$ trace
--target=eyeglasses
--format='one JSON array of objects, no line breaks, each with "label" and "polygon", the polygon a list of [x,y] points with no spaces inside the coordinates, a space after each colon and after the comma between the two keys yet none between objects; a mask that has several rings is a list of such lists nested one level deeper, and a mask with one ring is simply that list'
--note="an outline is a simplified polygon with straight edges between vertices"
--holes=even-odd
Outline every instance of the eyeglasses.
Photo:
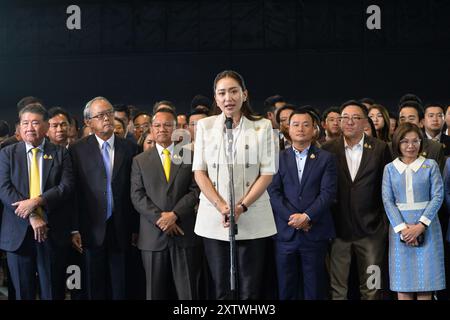
[{"label": "eyeglasses", "polygon": [[406,147],[410,145],[416,147],[420,145],[421,141],[422,140],[419,139],[410,141],[406,140],[400,140],[399,144]]},{"label": "eyeglasses", "polygon": [[103,112],[91,117],[90,118],[90,119],[103,120],[105,119],[105,117],[109,118],[113,116],[114,115],[114,111],[112,110],[108,110],[110,111]]},{"label": "eyeglasses", "polygon": [[134,125],[134,130],[142,129],[145,130],[149,128],[150,126],[150,124],[148,123],[143,123],[145,124],[138,125]]},{"label": "eyeglasses", "polygon": [[328,117],[330,118],[326,118],[326,122],[328,123],[332,122],[331,123],[335,122],[339,122],[340,121],[340,117],[335,118],[333,117]]},{"label": "eyeglasses", "polygon": [[156,129],[160,129],[162,127],[167,128],[169,129],[174,127],[174,125],[175,124],[167,122],[169,123],[162,123],[164,124],[158,123],[154,123],[153,122],[152,127]]},{"label": "eyeglasses", "polygon": [[365,117],[357,116],[350,116],[352,117],[346,116],[341,116],[343,117],[339,117],[339,120],[344,123],[348,123],[350,120],[350,119],[354,122],[358,122],[362,120],[363,119],[365,119]]}]

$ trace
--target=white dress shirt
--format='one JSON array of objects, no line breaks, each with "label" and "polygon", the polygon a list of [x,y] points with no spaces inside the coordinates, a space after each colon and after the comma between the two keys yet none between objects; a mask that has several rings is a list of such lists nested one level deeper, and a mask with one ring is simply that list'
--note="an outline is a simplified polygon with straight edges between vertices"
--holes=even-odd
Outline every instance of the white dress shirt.
[{"label": "white dress shirt", "polygon": [[352,147],[349,146],[344,138],[345,153],[348,167],[352,181],[354,181],[355,178],[359,168],[361,161],[363,150],[364,134],[361,139],[357,144]]},{"label": "white dress shirt", "polygon": [[[108,151],[110,159],[110,162],[111,166],[110,167],[111,171],[110,173],[112,178],[112,174],[114,165],[114,154],[115,150],[114,146],[115,136],[114,134],[105,142],[108,142],[109,146],[109,150]],[[103,144],[105,141],[100,138],[96,135],[95,136],[99,144],[99,148],[101,153],[102,153],[102,148]]]},{"label": "white dress shirt", "polygon": [[[42,194],[43,188],[43,180],[42,176],[43,168],[43,159],[44,151],[45,139],[43,139],[43,142],[38,146],[37,147],[39,151],[37,153],[37,158],[39,170],[40,180],[40,194]],[[25,142],[26,147],[27,159],[28,173],[28,177],[30,177],[31,173],[31,169],[32,157],[33,157],[31,149],[35,148],[32,145]]]},{"label": "white dress shirt", "polygon": [[174,143],[173,143],[169,146],[166,148],[163,147],[157,143],[155,145],[157,149],[158,153],[158,154],[160,157],[162,165],[164,166],[164,158],[165,156],[163,152],[164,149],[168,149],[170,153],[170,157],[171,159],[173,158],[174,150]]}]

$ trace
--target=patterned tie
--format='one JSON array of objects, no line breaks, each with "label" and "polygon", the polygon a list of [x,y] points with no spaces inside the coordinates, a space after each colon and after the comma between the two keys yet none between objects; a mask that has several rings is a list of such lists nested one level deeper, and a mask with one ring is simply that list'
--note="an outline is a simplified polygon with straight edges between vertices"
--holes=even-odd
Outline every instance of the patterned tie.
[{"label": "patterned tie", "polygon": [[[30,199],[37,197],[41,195],[40,186],[40,179],[39,166],[37,156],[37,154],[39,150],[38,148],[33,148],[31,149],[32,153],[32,158],[30,170],[30,179],[29,183],[30,187]],[[42,209],[43,208],[39,207],[35,210],[37,214],[42,217]]]},{"label": "patterned tie", "polygon": [[167,182],[169,182],[170,174],[171,160],[170,155],[170,151],[167,149],[163,149],[164,158],[163,163],[164,172],[166,177]]},{"label": "patterned tie", "polygon": [[106,194],[107,198],[107,203],[106,220],[107,220],[111,217],[112,213],[112,209],[113,199],[112,195],[111,178],[111,167],[110,156],[108,151],[109,147],[109,143],[105,141],[102,146],[102,155],[104,164],[106,171],[106,184],[107,190]]}]

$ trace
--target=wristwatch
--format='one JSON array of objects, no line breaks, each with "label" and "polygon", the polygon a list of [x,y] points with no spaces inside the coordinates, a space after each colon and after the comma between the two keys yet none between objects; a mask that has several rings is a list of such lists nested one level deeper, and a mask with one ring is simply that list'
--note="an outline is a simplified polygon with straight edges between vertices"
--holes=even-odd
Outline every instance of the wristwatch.
[{"label": "wristwatch", "polygon": [[242,202],[241,201],[240,205],[243,209],[243,213],[244,212],[248,211],[248,209],[246,205]]}]

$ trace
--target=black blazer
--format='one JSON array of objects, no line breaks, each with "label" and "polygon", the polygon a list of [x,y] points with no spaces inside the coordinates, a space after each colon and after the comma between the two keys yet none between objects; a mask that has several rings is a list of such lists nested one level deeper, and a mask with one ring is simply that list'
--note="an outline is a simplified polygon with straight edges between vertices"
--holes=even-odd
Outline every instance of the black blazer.
[{"label": "black blazer", "polygon": [[[26,147],[23,141],[4,148],[0,151],[0,198],[4,205],[0,237],[0,248],[9,251],[15,251],[21,246],[29,226],[29,220],[18,217],[14,212],[16,208],[10,204],[19,201],[29,199],[29,180]],[[66,149],[51,143],[47,140],[44,145],[44,155],[49,156],[43,159],[42,172],[41,176],[43,188],[42,197],[47,202],[43,209],[48,219],[49,233],[49,240],[61,246],[70,242],[71,212],[65,209],[65,204],[71,201],[74,185],[71,161]]]},{"label": "black blazer", "polygon": [[[69,146],[69,152],[72,159],[76,191],[76,206],[72,229],[80,232],[84,246],[91,247],[97,247],[103,244],[105,238],[107,201],[106,194],[106,172],[98,142],[95,135],[90,135]],[[115,136],[114,149],[114,159],[112,181],[112,187],[114,206],[112,218],[118,247],[123,250],[131,240],[131,231],[137,229],[137,215],[132,206],[130,198],[130,176],[132,160],[136,153],[136,145],[129,141]]]},{"label": "black blazer", "polygon": [[[167,182],[160,157],[156,147],[135,157],[133,163],[131,179],[131,197],[135,208],[140,214],[140,227],[138,245],[140,250],[160,251],[164,249],[173,241],[177,246],[185,248],[199,244],[200,239],[194,232],[196,216],[195,208],[198,203],[200,191],[194,179],[192,169],[192,152],[186,149],[180,149],[179,160],[183,159],[190,160],[183,163],[176,163],[172,162],[169,182]],[[178,217],[176,222],[184,232],[184,236],[176,236],[170,238],[156,226],[156,222],[160,217],[162,211],[174,211]]]},{"label": "black blazer", "polygon": [[388,145],[384,142],[375,138],[364,136],[363,152],[359,169],[353,182],[348,169],[345,153],[344,141],[342,137],[329,142],[323,145],[322,148],[336,154],[338,163],[338,189],[337,204],[332,207],[336,229],[336,237],[346,240],[357,240],[375,233],[381,228],[385,226],[386,220],[381,195],[381,189],[383,172],[385,165],[392,161],[391,154]]}]

